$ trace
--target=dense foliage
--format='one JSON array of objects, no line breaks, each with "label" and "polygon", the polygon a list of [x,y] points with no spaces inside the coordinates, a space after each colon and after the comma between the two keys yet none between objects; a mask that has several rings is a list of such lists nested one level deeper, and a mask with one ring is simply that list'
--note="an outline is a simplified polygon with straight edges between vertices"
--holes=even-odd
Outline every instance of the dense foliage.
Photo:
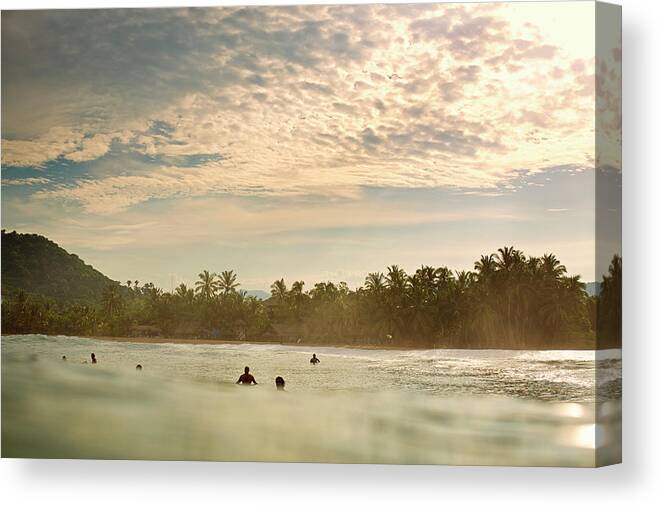
[{"label": "dense foliage", "polygon": [[597,328],[598,344],[600,348],[620,347],[622,342],[622,262],[620,257],[616,255],[611,262],[608,275],[604,276],[600,289],[599,298],[597,304]]},{"label": "dense foliage", "polygon": [[[2,292],[4,297],[19,290],[48,297],[60,302],[89,304],[100,302],[105,287],[112,284],[120,285],[86,264],[76,254],[70,254],[55,243],[42,236],[35,234],[23,234],[2,230]],[[118,290],[126,292],[126,287]]]},{"label": "dense foliage", "polygon": [[306,291],[304,281],[295,281],[289,287],[283,278],[272,283],[270,300],[261,301],[243,292],[233,270],[218,274],[204,270],[192,288],[182,284],[171,294],[152,285],[129,281],[122,288],[116,283],[106,283],[99,303],[71,303],[19,292],[3,298],[2,311],[3,333],[50,333],[94,335],[197,337],[236,340],[253,340],[326,344],[355,344],[432,347],[503,348],[591,348],[595,346],[594,330],[598,323],[605,335],[599,346],[618,345],[621,316],[621,260],[616,255],[598,297],[590,297],[578,277],[567,276],[565,268],[553,254],[530,258],[511,246],[490,255],[482,256],[471,271],[453,272],[444,267],[422,266],[410,275],[394,264],[384,272],[369,273],[362,287],[352,290],[345,283],[319,282]]}]

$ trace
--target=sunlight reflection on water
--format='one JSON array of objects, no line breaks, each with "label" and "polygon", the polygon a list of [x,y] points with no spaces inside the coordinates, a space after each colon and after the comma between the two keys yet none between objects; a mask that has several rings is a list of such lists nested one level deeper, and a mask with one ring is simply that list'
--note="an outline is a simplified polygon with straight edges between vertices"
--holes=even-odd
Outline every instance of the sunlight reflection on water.
[{"label": "sunlight reflection on water", "polygon": [[[487,464],[594,466],[595,446],[613,461],[619,456],[620,402],[594,403],[594,366],[586,366],[586,352],[539,353],[502,351],[356,351],[345,349],[315,348],[323,362],[315,368],[307,363],[309,350],[290,347],[247,345],[231,346],[155,345],[102,342],[80,338],[26,336],[2,338],[2,456],[268,461]],[[252,366],[261,385],[247,388],[232,385],[245,363]],[[272,383],[276,373],[287,379],[287,392],[277,393]],[[99,358],[99,365],[80,364],[93,349]],[[524,363],[534,378],[520,378]],[[146,368],[140,373],[133,368],[139,361]],[[438,371],[438,364],[448,363],[448,371]],[[551,373],[536,376],[534,372],[546,368]],[[69,359],[66,363],[58,359],[65,353]]]}]

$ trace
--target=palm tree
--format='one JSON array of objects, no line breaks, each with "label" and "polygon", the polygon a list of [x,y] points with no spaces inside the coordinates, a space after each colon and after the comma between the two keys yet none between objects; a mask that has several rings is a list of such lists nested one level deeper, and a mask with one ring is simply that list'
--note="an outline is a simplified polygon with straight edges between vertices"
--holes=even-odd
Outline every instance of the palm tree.
[{"label": "palm tree", "polygon": [[192,303],[194,298],[195,293],[193,289],[189,288],[185,283],[181,283],[180,285],[176,287],[175,291],[175,295],[185,302],[188,303]]},{"label": "palm tree", "polygon": [[404,270],[397,265],[393,265],[388,268],[388,272],[386,276],[386,286],[393,292],[402,295],[405,291],[407,287],[408,283],[408,278]]},{"label": "palm tree", "polygon": [[180,297],[184,298],[188,292],[188,288],[185,283],[181,283],[175,290],[175,294]]},{"label": "palm tree", "polygon": [[408,302],[410,311],[411,323],[415,332],[418,337],[428,336],[434,333],[436,315],[432,308],[435,304],[437,299],[437,280],[438,270],[430,266],[424,265],[417,269],[413,276],[409,277],[408,286],[409,287]]},{"label": "palm tree", "polygon": [[496,257],[497,274],[496,287],[497,294],[499,298],[498,304],[502,309],[501,311],[505,321],[505,328],[503,332],[509,335],[510,340],[514,340],[516,333],[514,328],[516,327],[515,318],[520,312],[520,306],[525,303],[520,293],[522,287],[521,280],[521,275],[525,267],[525,258],[522,252],[516,249],[512,246],[506,247],[499,248]]},{"label": "palm tree", "polygon": [[305,303],[307,297],[303,291],[304,285],[304,281],[294,281],[289,292],[289,296],[292,304],[292,309],[298,321],[301,319],[303,306]]},{"label": "palm tree", "polygon": [[302,281],[296,281],[292,283],[292,286],[290,292],[294,295],[301,295],[303,292],[303,288],[306,282]]},{"label": "palm tree", "polygon": [[195,292],[201,296],[205,300],[211,300],[216,294],[219,289],[219,284],[215,273],[211,273],[207,270],[205,270],[197,275],[199,279],[195,283]]},{"label": "palm tree", "polygon": [[380,272],[374,272],[368,274],[365,280],[365,286],[368,291],[373,294],[378,295],[382,293],[385,287],[385,280],[384,275]]},{"label": "palm tree", "polygon": [[576,296],[576,297],[583,298],[586,296],[585,288],[586,284],[580,281],[580,275],[575,275],[577,276],[572,276],[565,279],[565,285],[571,295],[572,294]]},{"label": "palm tree", "polygon": [[466,292],[471,286],[474,280],[474,273],[469,271],[456,271],[456,280],[455,284],[456,290],[462,293]]},{"label": "palm tree", "polygon": [[513,271],[517,267],[521,265],[524,257],[521,251],[515,250],[513,246],[500,248],[496,257],[496,264],[499,269],[508,272]]},{"label": "palm tree", "polygon": [[102,302],[104,309],[106,313],[109,318],[113,318],[119,311],[121,307],[122,302],[120,292],[119,294],[118,286],[114,284],[108,284],[104,289],[102,296]]},{"label": "palm tree", "polygon": [[531,256],[532,257],[528,257],[527,264],[527,266],[529,270],[533,276],[536,276],[541,269],[541,260],[539,257]]},{"label": "palm tree", "polygon": [[551,278],[555,280],[559,280],[562,276],[566,274],[566,269],[555,256],[554,254],[544,254],[541,259],[541,270],[547,275]]},{"label": "palm tree", "polygon": [[606,345],[616,347],[621,346],[622,322],[622,258],[616,254],[611,261],[608,271],[608,275],[603,276],[599,294],[597,300],[597,336],[600,346]]},{"label": "palm tree", "polygon": [[219,289],[222,290],[225,295],[235,291],[240,285],[237,281],[237,275],[231,270],[229,271],[223,271],[220,275],[218,283]]},{"label": "palm tree", "polygon": [[[608,269],[609,273],[608,277],[613,280],[614,280],[618,283],[622,282],[621,281],[622,273],[622,260],[621,255],[615,254],[612,259]],[[605,279],[607,277],[602,277]]]},{"label": "palm tree", "polygon": [[541,306],[539,310],[539,313],[541,320],[540,324],[545,327],[546,335],[553,336],[559,333],[563,326],[563,325],[569,318],[566,310],[566,306],[563,302],[563,299],[556,292],[552,292],[547,298]]},{"label": "palm tree", "polygon": [[496,271],[498,267],[498,263],[492,254],[487,255],[482,255],[479,261],[475,262],[474,267],[478,274],[480,279],[485,280],[489,280],[493,276]]},{"label": "palm tree", "polygon": [[287,287],[284,281],[284,279],[280,279],[275,281],[271,286],[271,293],[272,297],[280,301],[281,302],[285,300],[287,296],[288,290],[287,292]]},{"label": "palm tree", "polygon": [[420,283],[428,290],[432,290],[435,285],[438,274],[438,270],[430,266],[423,265],[415,271],[414,277]]},{"label": "palm tree", "polygon": [[436,269],[435,273],[436,279],[436,284],[440,287],[449,285],[452,281],[454,277],[452,272],[449,268],[445,267],[441,267]]},{"label": "palm tree", "polygon": [[409,280],[404,270],[397,265],[391,265],[388,270],[385,280],[387,291],[388,319],[390,327],[390,334],[394,335],[404,331],[405,325],[406,315],[409,309],[406,302],[407,294],[407,289],[409,285]]}]

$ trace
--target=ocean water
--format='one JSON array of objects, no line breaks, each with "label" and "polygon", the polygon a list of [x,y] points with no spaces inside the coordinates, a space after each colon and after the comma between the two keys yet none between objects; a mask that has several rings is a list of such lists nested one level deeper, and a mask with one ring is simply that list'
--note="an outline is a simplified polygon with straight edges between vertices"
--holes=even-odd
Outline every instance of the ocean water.
[{"label": "ocean water", "polygon": [[[620,434],[621,359],[619,351],[379,350],[246,344],[227,345],[145,344],[114,342],[75,337],[25,336],[2,336],[2,457],[30,457],[362,463],[594,466],[596,462],[617,461],[621,453]],[[260,384],[249,387],[233,384],[247,364]],[[277,392],[273,381],[278,374],[286,379],[286,392]],[[322,362],[314,367],[308,360],[314,351]],[[88,363],[91,351],[98,357],[98,365]]]}]

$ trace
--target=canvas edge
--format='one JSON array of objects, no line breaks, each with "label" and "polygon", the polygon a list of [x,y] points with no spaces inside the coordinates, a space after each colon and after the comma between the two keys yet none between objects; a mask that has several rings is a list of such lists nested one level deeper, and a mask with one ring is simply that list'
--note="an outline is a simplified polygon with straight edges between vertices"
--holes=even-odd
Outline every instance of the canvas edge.
[{"label": "canvas edge", "polygon": [[[622,252],[622,87],[622,6],[596,1],[595,6],[595,281],[601,281],[614,254]],[[622,463],[622,435],[621,400],[612,402],[595,403],[595,468]],[[596,349],[614,348],[622,350],[621,316],[617,328],[607,330],[607,336],[597,325]],[[595,358],[595,400],[605,400],[605,370]],[[613,123],[613,114],[621,120]],[[601,321],[597,305],[597,322]],[[617,410],[611,410],[613,404],[617,405]],[[613,57],[618,50],[620,57]],[[611,428],[606,433],[605,427]]]}]

